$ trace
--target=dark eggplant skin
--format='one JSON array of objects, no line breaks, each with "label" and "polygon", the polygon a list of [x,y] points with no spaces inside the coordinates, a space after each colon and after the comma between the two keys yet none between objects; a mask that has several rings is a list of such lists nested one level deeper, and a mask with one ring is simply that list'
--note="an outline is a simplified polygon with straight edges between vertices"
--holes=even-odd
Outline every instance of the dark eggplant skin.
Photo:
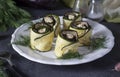
[{"label": "dark eggplant skin", "polygon": [[[70,24],[69,29],[70,27],[80,30],[86,30],[86,29],[90,30],[91,28],[91,27],[88,23],[89,22],[81,21],[74,21]],[[85,28],[83,28],[77,27],[77,25],[82,23],[83,22],[87,23],[87,24],[88,26],[85,25]]]},{"label": "dark eggplant skin", "polygon": [[32,30],[36,33],[41,34],[43,33],[39,33],[38,30],[44,28],[46,28],[45,34],[47,32],[52,32],[53,28],[52,28],[48,25],[42,22],[38,22],[32,25]]},{"label": "dark eggplant skin", "polygon": [[[67,30],[61,30],[60,34],[59,32],[60,37],[68,41],[73,42],[78,42],[78,35],[76,31],[72,30],[71,30],[65,29]],[[73,38],[71,39],[67,38],[67,36],[62,32],[66,32],[66,31],[70,32],[74,32],[75,34]]]},{"label": "dark eggplant skin", "polygon": [[[70,27],[75,29],[78,30],[87,30],[87,32],[81,36],[78,37],[81,38],[83,37],[92,29],[88,22],[82,21],[74,21],[70,24],[69,28],[70,30]],[[77,25],[82,23],[83,22],[87,23],[87,26],[85,25],[84,24],[85,28],[80,28],[75,25]],[[79,34],[78,33],[78,35],[79,35]]]},{"label": "dark eggplant skin", "polygon": [[[81,16],[82,15],[78,12],[72,11],[68,12],[66,12],[63,17],[63,19],[69,20],[71,19],[68,19],[68,15],[72,15],[75,16],[75,19],[72,20],[76,20],[77,18]],[[78,15],[77,17],[74,13],[77,13]]]},{"label": "dark eggplant skin", "polygon": [[[55,19],[52,15],[48,15],[44,17],[43,18],[42,22],[46,24],[52,26],[50,27],[54,26],[57,21]],[[51,18],[53,22],[51,23],[45,22],[45,17],[50,17]]]},{"label": "dark eggplant skin", "polygon": [[66,12],[63,17],[63,25],[65,29],[68,29],[70,25],[73,21],[81,21],[82,19],[81,13],[75,12],[76,11],[72,11],[70,12]]}]

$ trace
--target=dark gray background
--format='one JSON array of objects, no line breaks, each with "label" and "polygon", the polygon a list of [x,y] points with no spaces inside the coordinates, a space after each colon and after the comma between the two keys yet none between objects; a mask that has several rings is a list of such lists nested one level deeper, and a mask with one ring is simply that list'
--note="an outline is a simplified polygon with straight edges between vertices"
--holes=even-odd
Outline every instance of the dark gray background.
[{"label": "dark gray background", "polygon": [[[107,27],[112,31],[114,36],[115,36],[115,45],[110,53],[101,58],[96,60],[89,63],[77,65],[67,66],[60,66],[50,65],[42,64],[34,62],[31,61],[21,56],[14,50],[13,49],[11,45],[10,46],[11,35],[14,31],[16,29],[13,29],[13,28],[8,31],[7,34],[10,34],[6,37],[0,36],[0,51],[8,51],[13,54],[12,59],[13,62],[17,67],[20,70],[30,77],[120,77],[120,72],[116,72],[111,70],[115,67],[113,66],[120,61],[120,24],[110,23],[108,23],[104,21],[103,22],[99,22]],[[29,12],[30,12],[33,17],[32,19],[36,19],[45,16],[47,14],[51,14],[49,13],[60,15],[58,16],[62,16],[65,12],[72,10],[68,8],[63,8],[56,10],[47,10],[37,9],[25,7],[22,7]],[[0,34],[2,34],[1,32]]]}]

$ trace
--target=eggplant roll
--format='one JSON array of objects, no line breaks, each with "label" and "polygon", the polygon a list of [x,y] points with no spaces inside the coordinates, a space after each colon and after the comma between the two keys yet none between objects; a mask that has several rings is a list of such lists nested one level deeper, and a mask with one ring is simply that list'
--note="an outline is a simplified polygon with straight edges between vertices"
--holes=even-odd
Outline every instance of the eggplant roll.
[{"label": "eggplant roll", "polygon": [[51,27],[53,27],[55,36],[57,36],[60,31],[60,20],[59,16],[51,14],[49,15],[48,15],[44,17],[43,18],[43,22],[50,26]]},{"label": "eggplant roll", "polygon": [[69,28],[69,29],[77,31],[79,39],[80,46],[86,45],[90,45],[91,39],[92,29],[90,25],[86,22],[80,21],[76,21],[72,22]]},{"label": "eggplant roll", "polygon": [[52,48],[52,44],[54,37],[54,33],[53,28],[50,27],[46,24],[41,22],[39,23],[34,24],[30,30],[30,42],[31,48],[36,50],[43,51],[48,51]]},{"label": "eggplant roll", "polygon": [[82,18],[80,13],[78,12],[73,12],[75,11],[66,13],[65,14],[63,17],[63,23],[64,29],[68,29],[68,28],[73,21],[81,21]]},{"label": "eggplant roll", "polygon": [[68,53],[71,52],[77,52],[78,47],[79,45],[78,40],[78,36],[76,31],[72,30],[62,30],[59,34],[56,41],[55,51],[54,51],[56,56],[58,57],[58,58],[63,56],[63,55]]}]

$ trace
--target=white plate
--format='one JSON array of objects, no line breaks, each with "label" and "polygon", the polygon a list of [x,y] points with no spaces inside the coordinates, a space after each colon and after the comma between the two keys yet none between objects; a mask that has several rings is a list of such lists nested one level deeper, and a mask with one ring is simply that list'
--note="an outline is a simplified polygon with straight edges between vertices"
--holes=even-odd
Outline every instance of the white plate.
[{"label": "white plate", "polygon": [[[51,51],[47,52],[39,52],[34,50],[34,51],[32,50],[28,47],[12,44],[12,46],[18,53],[26,58],[35,62],[46,64],[57,65],[70,65],[81,64],[93,61],[104,56],[105,55],[110,52],[114,45],[114,37],[111,31],[103,25],[91,20],[84,18],[83,19],[83,20],[88,22],[91,26],[93,29],[92,37],[105,36],[106,36],[106,40],[107,39],[105,43],[105,47],[108,47],[106,48],[101,48],[97,50],[93,51],[90,51],[87,47],[83,47],[79,48],[79,52],[85,55],[82,57],[84,58],[78,59],[77,58],[64,60],[62,59],[57,59],[54,53],[54,47]],[[12,35],[11,43],[14,42],[15,42],[15,40],[19,39],[19,36],[22,35],[29,35],[29,30],[26,31],[30,25],[27,23],[24,24],[17,28],[13,34]],[[34,23],[38,22],[38,21],[42,19],[36,19],[38,20],[33,20]],[[61,27],[62,25],[62,17],[60,17],[61,23]]]}]

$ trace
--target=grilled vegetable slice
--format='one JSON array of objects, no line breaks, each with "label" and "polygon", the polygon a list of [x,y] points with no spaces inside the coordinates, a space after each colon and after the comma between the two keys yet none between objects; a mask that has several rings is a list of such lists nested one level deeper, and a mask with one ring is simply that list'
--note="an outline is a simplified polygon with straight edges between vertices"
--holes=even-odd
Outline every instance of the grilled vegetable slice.
[{"label": "grilled vegetable slice", "polygon": [[62,30],[58,36],[57,39],[55,49],[54,53],[55,51],[55,54],[58,58],[61,57],[66,54],[70,52],[71,53],[72,52],[74,52],[72,53],[77,52],[78,44],[79,46],[78,40],[78,36],[76,31],[70,30]]},{"label": "grilled vegetable slice", "polygon": [[48,15],[44,17],[43,18],[43,22],[47,24],[51,27],[53,27],[55,36],[57,36],[60,31],[60,21],[59,16],[53,14],[49,14],[51,15]]},{"label": "grilled vegetable slice", "polygon": [[75,11],[66,13],[65,14],[63,17],[63,24],[65,29],[69,29],[68,28],[73,21],[80,21],[81,19],[81,14],[78,12],[73,12]]},{"label": "grilled vegetable slice", "polygon": [[52,44],[54,36],[54,33],[53,28],[49,27],[47,24],[40,22],[42,23],[38,23],[34,24],[30,30],[30,42],[31,48],[36,50],[43,51],[48,51],[52,48]]},{"label": "grilled vegetable slice", "polygon": [[90,25],[86,22],[82,21],[75,21],[73,22],[72,22],[69,28],[69,29],[77,31],[79,39],[80,45],[81,46],[86,45],[90,45],[91,39],[92,29]]}]

